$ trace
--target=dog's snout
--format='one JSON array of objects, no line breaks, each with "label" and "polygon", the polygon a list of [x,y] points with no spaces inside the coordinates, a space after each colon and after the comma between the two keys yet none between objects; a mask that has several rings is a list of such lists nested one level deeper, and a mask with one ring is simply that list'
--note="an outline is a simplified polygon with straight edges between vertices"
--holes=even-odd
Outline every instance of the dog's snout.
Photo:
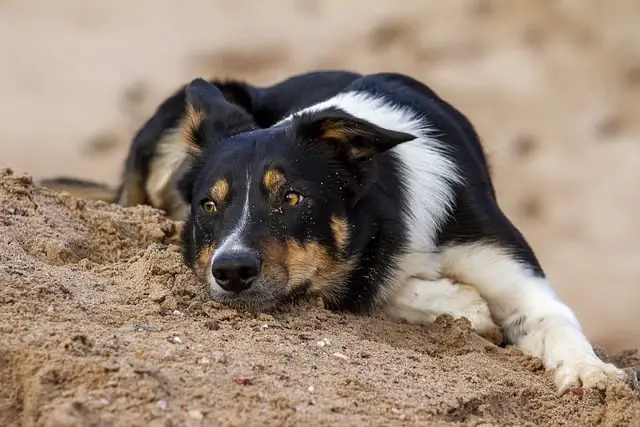
[{"label": "dog's snout", "polygon": [[223,254],[213,260],[212,273],[215,280],[220,287],[228,291],[238,293],[250,288],[260,272],[261,260],[256,254],[248,252],[242,252],[238,253]]}]

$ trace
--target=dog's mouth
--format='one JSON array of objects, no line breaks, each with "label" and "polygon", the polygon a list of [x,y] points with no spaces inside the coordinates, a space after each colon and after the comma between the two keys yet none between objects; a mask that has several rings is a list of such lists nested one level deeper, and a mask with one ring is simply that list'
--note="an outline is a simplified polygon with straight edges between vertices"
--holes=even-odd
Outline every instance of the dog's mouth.
[{"label": "dog's mouth", "polygon": [[226,291],[215,285],[209,287],[209,293],[212,299],[217,302],[228,306],[231,308],[247,311],[267,311],[272,310],[284,304],[296,302],[298,299],[303,298],[308,295],[310,284],[306,283],[296,286],[289,290],[285,290],[283,286],[273,285],[265,283],[260,283],[258,285],[238,293]]}]

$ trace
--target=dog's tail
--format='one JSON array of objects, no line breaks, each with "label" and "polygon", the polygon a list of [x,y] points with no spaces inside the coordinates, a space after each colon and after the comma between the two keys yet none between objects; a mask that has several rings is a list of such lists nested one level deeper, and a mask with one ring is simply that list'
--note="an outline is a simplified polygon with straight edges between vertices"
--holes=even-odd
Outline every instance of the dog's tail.
[{"label": "dog's tail", "polygon": [[58,192],[67,192],[79,198],[93,200],[97,200],[115,203],[117,196],[117,190],[110,187],[104,184],[92,181],[66,177],[56,177],[52,178],[39,180],[39,185]]}]

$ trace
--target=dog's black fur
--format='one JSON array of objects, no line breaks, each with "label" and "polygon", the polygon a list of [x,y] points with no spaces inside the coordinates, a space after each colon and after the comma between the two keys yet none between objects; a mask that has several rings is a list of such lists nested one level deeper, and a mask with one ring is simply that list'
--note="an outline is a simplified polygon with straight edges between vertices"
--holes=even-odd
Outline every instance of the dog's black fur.
[{"label": "dog's black fur", "polygon": [[[195,110],[205,113],[191,130],[194,158],[191,169],[181,181],[181,193],[192,209],[183,236],[186,263],[192,267],[203,249],[219,245],[238,222],[242,212],[242,200],[245,196],[246,174],[252,177],[250,221],[243,245],[263,259],[268,245],[278,247],[278,253],[283,254],[290,250],[289,239],[300,252],[309,243],[318,244],[327,253],[308,260],[315,270],[322,270],[316,263],[327,263],[333,271],[324,271],[325,276],[336,275],[335,283],[312,284],[314,277],[306,277],[299,283],[281,283],[287,269],[302,267],[288,265],[282,258],[268,261],[285,267],[283,272],[264,282],[256,281],[264,290],[248,289],[238,294],[220,293],[219,298],[258,307],[274,304],[303,288],[323,287],[328,307],[358,311],[370,311],[393,276],[397,258],[408,249],[408,235],[414,231],[407,228],[402,217],[412,196],[403,186],[401,166],[397,155],[388,151],[397,145],[415,139],[413,135],[388,130],[356,118],[336,107],[299,115],[287,123],[260,130],[248,115],[229,120],[229,115],[239,113],[235,107],[226,102],[222,92],[200,80],[192,83],[187,90],[189,102]],[[409,77],[396,74],[379,74],[360,78],[346,88],[344,92],[361,92],[385,98],[390,104],[408,107],[428,118],[450,158],[460,169],[464,182],[455,185],[453,211],[444,219],[436,237],[438,246],[477,241],[494,241],[506,246],[542,276],[542,271],[535,256],[520,234],[499,210],[481,143],[473,127],[466,117],[424,85]],[[210,190],[218,180],[224,180],[231,188],[214,215],[203,213],[201,204],[211,199]],[[275,170],[287,178],[280,193],[270,194],[259,181],[268,170]],[[331,217],[348,224],[349,241],[345,248],[340,248],[331,226]],[[299,207],[281,206],[286,190],[302,193],[306,197]]]}]

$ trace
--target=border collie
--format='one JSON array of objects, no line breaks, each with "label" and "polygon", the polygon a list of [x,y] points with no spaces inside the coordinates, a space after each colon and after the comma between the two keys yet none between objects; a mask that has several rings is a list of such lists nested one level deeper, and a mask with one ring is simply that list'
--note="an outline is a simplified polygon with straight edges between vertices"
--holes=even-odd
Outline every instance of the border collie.
[{"label": "border collie", "polygon": [[243,309],[266,310],[303,293],[320,295],[329,309],[364,313],[379,308],[410,322],[428,323],[441,313],[467,317],[480,334],[495,340],[498,327],[506,341],[543,360],[545,368],[554,370],[555,384],[561,393],[572,387],[605,388],[612,380],[624,380],[624,372],[598,358],[571,309],[556,296],[536,256],[522,235],[499,207],[480,139],[466,117],[423,84],[406,75],[382,73],[354,78],[346,87],[316,103],[300,108],[266,128],[240,105],[229,102],[223,90],[202,79],[195,79],[185,88],[186,113],[180,122],[187,162],[177,187],[189,209],[182,235],[185,262],[206,283],[213,300]]}]

